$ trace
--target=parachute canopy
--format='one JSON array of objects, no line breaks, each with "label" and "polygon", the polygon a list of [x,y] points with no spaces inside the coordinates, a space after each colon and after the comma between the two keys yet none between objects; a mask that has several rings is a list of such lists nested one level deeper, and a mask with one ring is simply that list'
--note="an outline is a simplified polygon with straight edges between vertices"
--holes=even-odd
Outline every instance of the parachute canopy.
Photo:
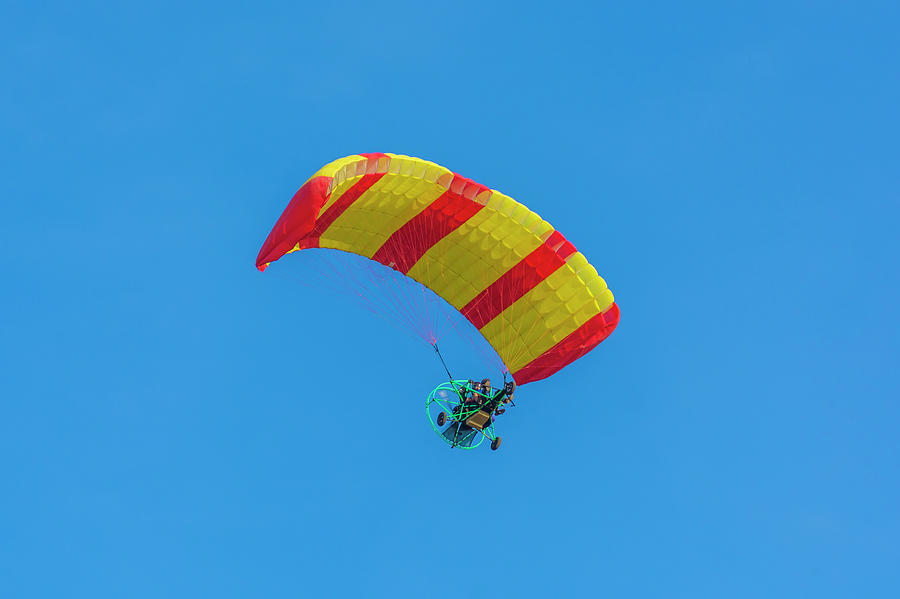
[{"label": "parachute canopy", "polygon": [[619,320],[619,310],[604,280],[566,238],[525,206],[495,190],[490,189],[434,163],[404,155],[373,153],[354,155],[329,163],[312,176],[295,194],[261,248],[255,265],[261,270],[287,253],[310,248],[331,248],[357,254],[394,269],[433,290],[472,323],[497,352],[518,385],[546,378],[593,349],[613,331]]}]

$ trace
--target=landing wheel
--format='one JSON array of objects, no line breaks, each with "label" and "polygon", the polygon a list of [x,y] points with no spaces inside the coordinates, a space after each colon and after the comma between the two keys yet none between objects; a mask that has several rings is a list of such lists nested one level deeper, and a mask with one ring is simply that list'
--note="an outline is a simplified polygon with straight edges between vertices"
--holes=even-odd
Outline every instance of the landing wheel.
[{"label": "landing wheel", "polygon": [[501,443],[501,438],[502,437],[498,436],[492,440],[491,445],[491,449],[496,451],[499,447]]},{"label": "landing wheel", "polygon": [[437,416],[436,421],[436,423],[439,427],[444,425],[446,423],[447,417],[445,412],[441,411]]}]

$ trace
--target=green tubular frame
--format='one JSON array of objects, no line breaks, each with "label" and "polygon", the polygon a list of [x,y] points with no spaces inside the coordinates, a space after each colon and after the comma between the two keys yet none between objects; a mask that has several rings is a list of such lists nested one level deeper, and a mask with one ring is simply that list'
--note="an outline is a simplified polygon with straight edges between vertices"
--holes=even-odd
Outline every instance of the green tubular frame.
[{"label": "green tubular frame", "polygon": [[[462,410],[457,414],[453,414],[454,408],[462,404],[464,391],[475,392],[467,380],[453,380],[439,384],[430,394],[426,401],[425,409],[426,415],[432,428],[439,437],[452,447],[463,449],[475,449],[486,439],[495,440],[494,424],[492,420],[477,436],[477,441],[470,445],[455,444],[445,437],[432,416],[430,408],[434,403],[442,409],[447,415],[447,424],[464,422],[467,418],[476,413],[481,408],[476,406],[467,410]],[[440,391],[447,391],[446,397],[438,397]]]}]

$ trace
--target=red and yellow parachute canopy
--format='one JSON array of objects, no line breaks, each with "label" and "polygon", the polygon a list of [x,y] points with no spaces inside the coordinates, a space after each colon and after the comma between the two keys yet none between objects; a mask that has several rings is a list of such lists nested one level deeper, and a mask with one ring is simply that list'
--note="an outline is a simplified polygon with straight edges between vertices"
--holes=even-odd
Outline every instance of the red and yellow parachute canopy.
[{"label": "red and yellow parachute canopy", "polygon": [[462,313],[492,345],[519,385],[548,377],[593,349],[613,331],[619,320],[619,310],[604,280],[566,238],[525,206],[499,192],[476,183],[434,163],[402,155],[373,153],[354,155],[331,162],[316,173],[295,194],[261,248],[255,264],[261,270],[288,253],[309,248],[330,248],[354,253],[394,269],[428,287]]}]

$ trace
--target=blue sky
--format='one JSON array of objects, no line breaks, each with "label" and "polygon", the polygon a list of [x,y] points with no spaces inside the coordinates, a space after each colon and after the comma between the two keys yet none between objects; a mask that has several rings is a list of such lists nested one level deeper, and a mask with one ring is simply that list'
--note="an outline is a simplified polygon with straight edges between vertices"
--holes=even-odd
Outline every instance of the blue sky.
[{"label": "blue sky", "polygon": [[[552,3],[534,11],[516,3],[180,3],[5,3],[0,20],[0,192],[3,198],[0,313],[0,597],[562,596],[663,597],[888,597],[900,594],[900,417],[898,291],[898,7],[891,2]],[[431,350],[306,278],[300,261],[283,260],[263,275],[252,267],[257,250],[293,192],[321,165],[339,156],[376,150],[427,158],[517,198],[562,230],[607,279],[623,312],[620,327],[598,350],[546,381],[523,387],[503,423],[501,451],[453,452],[434,435],[423,418],[424,397],[444,374]],[[451,343],[447,359],[462,376],[478,376],[474,357]]]}]

